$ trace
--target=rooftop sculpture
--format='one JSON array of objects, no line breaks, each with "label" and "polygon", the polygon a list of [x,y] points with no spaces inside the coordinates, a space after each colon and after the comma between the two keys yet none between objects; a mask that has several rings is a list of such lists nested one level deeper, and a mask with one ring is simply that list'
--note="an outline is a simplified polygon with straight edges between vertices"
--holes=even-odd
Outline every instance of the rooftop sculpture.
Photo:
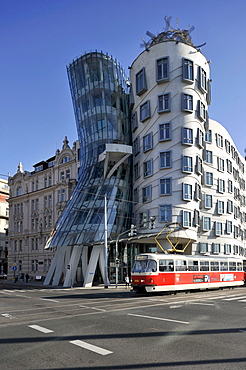
[{"label": "rooftop sculpture", "polygon": [[[185,43],[191,46],[195,46],[194,45],[191,40],[190,34],[195,28],[194,26],[190,27],[189,25],[187,29],[179,29],[181,28],[175,29],[173,28],[170,23],[172,18],[171,16],[166,16],[164,17],[166,24],[166,26],[164,30],[156,35],[148,31],[145,34],[151,38],[146,42],[143,38],[143,44],[139,45],[142,47],[145,47],[146,50],[150,47],[154,45],[165,41],[172,40]],[[178,27],[178,21],[176,18],[176,23]]]}]

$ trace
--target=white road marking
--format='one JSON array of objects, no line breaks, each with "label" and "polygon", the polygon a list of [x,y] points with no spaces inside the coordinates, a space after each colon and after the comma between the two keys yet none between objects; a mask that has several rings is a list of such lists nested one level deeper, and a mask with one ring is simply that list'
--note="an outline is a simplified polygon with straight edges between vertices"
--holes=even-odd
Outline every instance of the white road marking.
[{"label": "white road marking", "polygon": [[39,331],[45,333],[45,334],[53,332],[54,331],[40,326],[38,325],[28,325],[29,327]]},{"label": "white road marking", "polygon": [[129,314],[127,315],[133,316],[145,318],[158,320],[165,321],[180,323],[185,324],[190,324],[189,322],[181,321],[177,320],[169,319],[162,318],[149,316],[134,314]]},{"label": "white road marking", "polygon": [[54,302],[59,303],[60,303],[58,300],[46,298],[38,298],[41,300],[45,300]]},{"label": "white road marking", "polygon": [[246,298],[246,296],[235,296],[237,297],[227,298],[222,300],[228,301],[237,300],[238,299],[242,299]]},{"label": "white road marking", "polygon": [[15,317],[9,314],[2,314],[2,316],[10,319],[15,318]]},{"label": "white road marking", "polygon": [[187,304],[198,305],[203,305],[214,306],[213,302],[212,304],[199,302],[191,302]]},{"label": "white road marking", "polygon": [[95,346],[80,340],[74,340],[69,342],[72,344],[74,344],[83,348],[94,352],[104,356],[105,355],[107,355],[113,353],[113,352],[102,348],[97,346]]}]

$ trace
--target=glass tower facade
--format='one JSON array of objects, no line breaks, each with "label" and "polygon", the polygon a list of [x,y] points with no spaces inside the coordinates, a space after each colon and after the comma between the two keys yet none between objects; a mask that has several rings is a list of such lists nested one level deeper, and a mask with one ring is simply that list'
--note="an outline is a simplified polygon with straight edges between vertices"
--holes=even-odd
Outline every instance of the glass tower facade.
[{"label": "glass tower facade", "polygon": [[129,98],[127,80],[121,67],[115,59],[101,52],[93,51],[82,56],[71,63],[67,68],[68,76],[80,145],[80,167],[77,185],[67,207],[57,225],[51,245],[57,247],[79,245],[90,245],[104,241],[104,210],[105,194],[107,199],[108,237],[114,239],[121,232],[129,227],[129,219],[131,212],[130,202],[131,198],[130,156],[127,152],[130,146]]}]

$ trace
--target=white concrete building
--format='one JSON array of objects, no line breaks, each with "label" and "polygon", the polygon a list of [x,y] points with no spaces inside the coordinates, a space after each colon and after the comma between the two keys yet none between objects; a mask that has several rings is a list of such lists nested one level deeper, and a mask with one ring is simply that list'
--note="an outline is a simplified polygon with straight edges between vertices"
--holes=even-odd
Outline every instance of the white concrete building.
[{"label": "white concrete building", "polygon": [[74,143],[71,149],[65,136],[63,143],[62,151],[57,150],[55,156],[35,164],[33,172],[24,171],[20,163],[17,174],[9,178],[10,195],[9,200],[9,232],[8,278],[19,277],[27,272],[32,280],[38,277],[44,278],[47,273],[54,255],[55,249],[48,250],[44,249],[46,242],[55,226],[58,219],[62,213],[71,195],[76,183],[78,173],[79,159],[79,145],[78,141]]},{"label": "white concrete building", "polygon": [[[132,84],[132,120],[133,142],[133,199],[135,203],[133,210],[139,238],[140,252],[155,250],[154,234],[159,233],[157,239],[164,250],[170,249],[170,243],[177,249],[185,250],[185,254],[218,254],[245,255],[246,224],[244,159],[238,152],[229,134],[221,124],[208,118],[208,106],[210,102],[210,63],[197,47],[195,48],[185,30],[172,30],[168,33],[164,32],[156,36],[152,36],[145,49],[135,60],[130,69],[130,77]],[[155,218],[155,230],[149,231],[151,221]],[[166,237],[170,232],[169,241]],[[140,242],[144,245],[142,251]]]}]

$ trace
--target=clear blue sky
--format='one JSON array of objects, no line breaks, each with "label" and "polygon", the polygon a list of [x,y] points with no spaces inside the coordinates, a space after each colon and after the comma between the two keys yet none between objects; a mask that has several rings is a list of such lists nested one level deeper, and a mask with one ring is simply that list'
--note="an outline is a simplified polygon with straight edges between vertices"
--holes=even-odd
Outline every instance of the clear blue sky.
[{"label": "clear blue sky", "polygon": [[96,49],[105,51],[117,58],[128,74],[128,67],[143,49],[139,48],[142,38],[149,39],[145,34],[147,30],[155,33],[165,27],[164,15],[172,16],[172,25],[176,28],[176,16],[179,20],[179,28],[185,28],[193,24],[195,28],[191,35],[195,45],[207,43],[202,49],[203,54],[211,61],[212,95],[212,104],[209,109],[210,117],[222,123],[230,133],[240,153],[244,155],[246,140],[245,108],[246,104],[246,49],[245,45],[246,33],[246,0],[188,0],[58,0],[0,0],[0,48],[1,52],[0,65],[1,76],[0,93],[0,175],[15,175],[18,163],[22,162],[25,170],[32,171],[35,163],[53,156],[57,148],[61,148],[62,142],[66,134],[71,145],[77,138],[77,133],[65,66],[82,52]]}]

